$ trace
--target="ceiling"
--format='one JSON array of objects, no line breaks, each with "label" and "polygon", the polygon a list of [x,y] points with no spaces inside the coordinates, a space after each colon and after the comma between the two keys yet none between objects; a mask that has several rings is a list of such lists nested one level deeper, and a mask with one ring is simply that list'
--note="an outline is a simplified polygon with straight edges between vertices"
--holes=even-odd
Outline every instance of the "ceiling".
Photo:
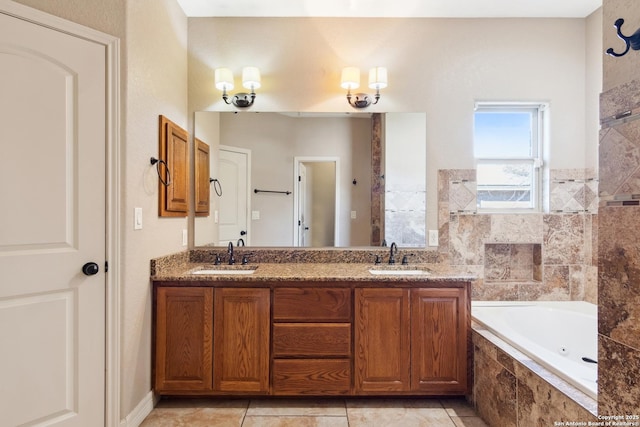
[{"label": "ceiling", "polygon": [[400,18],[421,17],[452,18],[531,17],[547,18],[551,17],[574,18],[585,18],[602,5],[602,0],[177,0],[188,17],[373,17],[396,17]]}]

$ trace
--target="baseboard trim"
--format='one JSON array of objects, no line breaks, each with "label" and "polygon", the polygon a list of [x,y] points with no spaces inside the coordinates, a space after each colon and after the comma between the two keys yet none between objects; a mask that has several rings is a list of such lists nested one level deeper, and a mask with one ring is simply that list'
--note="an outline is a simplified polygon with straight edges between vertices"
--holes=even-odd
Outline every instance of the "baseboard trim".
[{"label": "baseboard trim", "polygon": [[133,410],[132,412],[127,415],[125,419],[121,420],[120,427],[138,427],[143,421],[151,412],[155,405],[155,398],[153,392],[149,392],[140,402]]}]

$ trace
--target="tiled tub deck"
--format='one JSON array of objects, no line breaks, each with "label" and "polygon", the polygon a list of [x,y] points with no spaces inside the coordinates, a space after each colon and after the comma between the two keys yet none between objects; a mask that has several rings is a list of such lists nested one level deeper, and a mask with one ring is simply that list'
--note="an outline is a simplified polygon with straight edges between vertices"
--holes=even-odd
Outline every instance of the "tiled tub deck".
[{"label": "tiled tub deck", "polygon": [[472,400],[479,415],[491,426],[511,427],[552,426],[557,422],[597,422],[597,402],[543,367],[477,323],[473,323],[472,336],[474,355],[474,376]]}]

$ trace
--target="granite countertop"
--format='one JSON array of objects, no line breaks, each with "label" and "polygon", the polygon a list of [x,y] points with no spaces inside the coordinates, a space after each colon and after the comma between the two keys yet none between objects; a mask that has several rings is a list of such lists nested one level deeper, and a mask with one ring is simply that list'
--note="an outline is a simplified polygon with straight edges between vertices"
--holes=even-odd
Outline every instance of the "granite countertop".
[{"label": "granite countertop", "polygon": [[[233,281],[252,282],[266,281],[273,282],[306,281],[375,282],[407,282],[418,281],[449,282],[472,281],[478,277],[467,272],[454,270],[447,265],[435,264],[411,264],[407,266],[382,264],[377,265],[362,263],[251,263],[247,266],[237,265],[230,266],[188,262],[181,263],[157,270],[150,278],[154,281],[173,282],[177,281],[194,282],[201,281],[214,282],[218,281],[229,282]],[[372,274],[369,269],[388,270],[423,270],[425,274]],[[230,272],[209,274],[194,274],[194,272],[202,269],[230,270]],[[238,271],[255,268],[254,272],[250,274],[238,274]]]}]

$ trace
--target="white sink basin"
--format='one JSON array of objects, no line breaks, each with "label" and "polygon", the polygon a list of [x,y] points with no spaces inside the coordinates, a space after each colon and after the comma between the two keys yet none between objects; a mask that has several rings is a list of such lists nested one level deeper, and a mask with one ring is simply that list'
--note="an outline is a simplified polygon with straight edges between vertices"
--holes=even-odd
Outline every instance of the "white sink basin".
[{"label": "white sink basin", "polygon": [[199,275],[246,275],[253,274],[256,270],[257,267],[243,266],[221,266],[216,268],[203,268],[194,270],[189,273]]},{"label": "white sink basin", "polygon": [[394,275],[398,276],[405,275],[420,275],[429,274],[429,272],[425,270],[417,269],[387,269],[389,270],[381,269],[370,269],[369,272],[374,275]]}]

